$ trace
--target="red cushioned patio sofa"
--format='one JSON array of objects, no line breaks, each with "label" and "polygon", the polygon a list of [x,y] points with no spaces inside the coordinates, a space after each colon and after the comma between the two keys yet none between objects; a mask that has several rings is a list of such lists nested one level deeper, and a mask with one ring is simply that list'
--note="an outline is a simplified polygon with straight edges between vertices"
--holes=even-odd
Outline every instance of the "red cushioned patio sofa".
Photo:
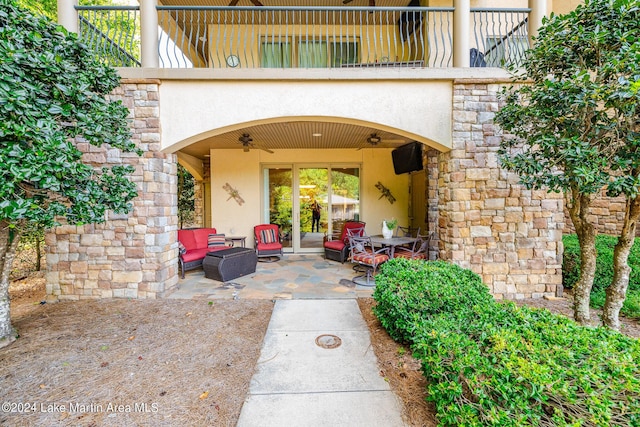
[{"label": "red cushioned patio sofa", "polygon": [[181,272],[181,278],[185,278],[185,271],[195,269],[202,266],[202,262],[207,253],[222,250],[229,249],[229,246],[224,243],[224,234],[218,234],[221,237],[214,243],[210,244],[208,235],[217,234],[217,232],[215,228],[197,228],[195,229],[182,229],[178,230],[178,241],[184,248],[180,247],[179,261],[179,265]]}]

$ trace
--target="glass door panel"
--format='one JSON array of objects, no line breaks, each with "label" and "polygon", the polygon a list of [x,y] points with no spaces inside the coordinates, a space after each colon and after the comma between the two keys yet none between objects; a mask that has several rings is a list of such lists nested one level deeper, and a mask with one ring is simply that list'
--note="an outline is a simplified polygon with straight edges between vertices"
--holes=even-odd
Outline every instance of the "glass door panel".
[{"label": "glass door panel", "polygon": [[358,167],[333,167],[331,170],[331,228],[330,232],[334,234],[341,233],[344,222],[350,220],[360,221],[360,179]]},{"label": "glass door panel", "polygon": [[360,220],[360,170],[358,166],[327,167],[286,165],[265,166],[263,175],[264,183],[264,221],[276,224],[280,227],[282,242],[286,252],[322,252],[325,234],[340,233],[345,220]]},{"label": "glass door panel", "polygon": [[299,201],[298,228],[299,247],[294,248],[298,250],[299,248],[301,252],[316,252],[323,248],[323,238],[327,230],[328,218],[328,176],[329,172],[328,168],[312,168],[302,167],[298,169],[298,197]]},{"label": "glass door panel", "polygon": [[291,168],[274,168],[272,169],[265,169],[265,174],[268,202],[268,222],[279,225],[283,248],[292,248],[293,224],[293,176]]}]

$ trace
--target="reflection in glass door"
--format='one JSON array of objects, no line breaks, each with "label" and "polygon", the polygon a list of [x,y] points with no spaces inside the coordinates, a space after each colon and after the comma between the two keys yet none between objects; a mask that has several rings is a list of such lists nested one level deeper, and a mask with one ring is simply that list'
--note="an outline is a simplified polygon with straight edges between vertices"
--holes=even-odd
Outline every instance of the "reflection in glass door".
[{"label": "reflection in glass door", "polygon": [[358,167],[333,167],[331,170],[331,225],[329,233],[337,234],[341,233],[344,222],[351,220],[360,221],[360,176]]},{"label": "reflection in glass door", "polygon": [[360,219],[360,170],[358,166],[324,167],[295,166],[291,165],[275,166],[264,167],[263,175],[265,187],[264,201],[265,213],[265,221],[276,224],[280,227],[283,245],[286,252],[322,252],[324,236],[342,232],[344,221]]},{"label": "reflection in glass door", "polygon": [[279,225],[282,242],[284,248],[292,248],[293,244],[292,239],[292,228],[293,224],[292,220],[293,214],[293,180],[292,169],[289,167],[279,168],[265,169],[264,172],[265,183],[268,190],[265,195],[268,197],[268,222]]},{"label": "reflection in glass door", "polygon": [[306,249],[323,249],[323,238],[327,230],[328,212],[327,208],[328,194],[328,168],[315,168],[301,167],[297,170],[298,184],[298,197],[299,203],[298,228],[299,246],[302,252],[306,252]]}]

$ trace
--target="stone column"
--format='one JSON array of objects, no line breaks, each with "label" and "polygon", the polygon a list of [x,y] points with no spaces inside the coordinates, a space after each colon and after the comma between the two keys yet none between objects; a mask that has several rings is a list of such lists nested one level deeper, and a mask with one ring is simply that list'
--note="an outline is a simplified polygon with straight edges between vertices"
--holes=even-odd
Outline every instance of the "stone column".
[{"label": "stone column", "polygon": [[438,168],[439,156],[440,152],[434,149],[430,149],[426,151],[427,179],[427,205],[428,229],[429,233],[434,232],[434,236],[430,242],[429,257],[430,261],[438,258],[438,220],[439,216],[438,205],[438,179],[439,173]]},{"label": "stone column", "polygon": [[194,226],[199,228],[204,227],[204,196],[203,192],[204,184],[202,181],[195,181],[194,204],[194,215],[192,223],[193,228]]},{"label": "stone column", "polygon": [[158,45],[158,23],[157,0],[140,0],[140,19],[141,37],[140,41],[141,45],[141,59],[142,67],[147,68],[158,68],[159,64]]},{"label": "stone column", "polygon": [[453,2],[455,10],[453,14],[453,67],[470,67],[470,62],[469,32],[471,15],[470,12],[470,0],[455,0]]},{"label": "stone column", "polygon": [[538,36],[538,30],[542,25],[542,21],[543,17],[547,16],[547,0],[528,0],[528,6],[531,10],[528,21],[528,32],[529,42],[530,46],[533,46],[533,38]]},{"label": "stone column", "polygon": [[97,147],[77,141],[78,148],[85,153],[82,160],[97,167],[127,164],[136,167],[132,179],[137,185],[138,197],[133,200],[133,211],[127,215],[116,215],[109,212],[105,224],[57,227],[47,235],[47,294],[54,299],[67,300],[120,297],[125,298],[155,298],[177,284],[177,160],[175,154],[166,154],[161,151],[158,90],[160,82],[156,80],[124,80],[110,97],[121,100],[130,110],[130,123],[133,134],[132,139],[143,152],[142,157],[105,146]]},{"label": "stone column", "polygon": [[68,30],[69,32],[78,33],[78,16],[77,12],[74,7],[78,5],[78,0],[58,0],[57,5],[58,23]]},{"label": "stone column", "polygon": [[500,168],[497,153],[501,139],[493,122],[494,116],[499,107],[497,95],[502,85],[479,81],[462,80],[454,82],[453,147],[451,151],[440,154],[438,191],[439,199],[440,257],[450,260],[481,275],[495,297],[508,299],[537,298],[547,295],[552,296],[561,291],[562,231],[564,227],[563,202],[561,195],[542,191],[527,190],[520,185],[518,177]]}]

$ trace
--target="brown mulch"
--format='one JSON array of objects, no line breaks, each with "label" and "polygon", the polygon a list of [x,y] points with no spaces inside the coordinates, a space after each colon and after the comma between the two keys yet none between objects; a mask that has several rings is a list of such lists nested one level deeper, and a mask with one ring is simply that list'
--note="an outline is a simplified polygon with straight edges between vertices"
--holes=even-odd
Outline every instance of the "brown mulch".
[{"label": "brown mulch", "polygon": [[[232,426],[236,423],[254,371],[274,302],[262,300],[215,300],[210,304],[204,300],[102,300],[40,304],[45,298],[43,274],[35,273],[27,278],[11,284],[13,326],[20,332],[20,339],[0,352],[0,402],[37,404],[34,412],[27,406],[21,407],[24,413],[0,413],[0,425],[149,426],[201,425]],[[380,373],[388,382],[403,404],[403,419],[408,426],[437,426],[433,404],[426,402],[426,382],[410,350],[392,340],[371,311],[376,302],[371,298],[359,298],[358,303],[371,333],[372,346],[379,362]],[[527,300],[518,303],[547,308],[556,313],[572,316],[571,298]],[[640,338],[640,322],[622,318],[624,334]],[[597,321],[599,311],[593,310],[593,317]],[[70,408],[70,404],[86,406]]]},{"label": "brown mulch", "polygon": [[410,349],[406,346],[396,343],[381,325],[377,317],[373,314],[372,309],[376,304],[374,298],[358,298],[358,304],[370,331],[372,346],[380,368],[380,373],[388,382],[390,386],[399,399],[403,407],[402,415],[405,425],[415,427],[431,427],[437,425],[434,405],[426,401],[426,380],[422,374],[420,362],[412,357]]},{"label": "brown mulch", "polygon": [[21,337],[16,342],[0,351],[0,402],[14,403],[13,409],[24,413],[0,412],[0,425],[22,426],[43,425],[106,426],[193,426],[197,425],[232,426],[236,424],[258,357],[274,303],[266,300],[217,300],[210,303],[204,300],[111,300],[66,302],[40,305],[40,291],[29,291],[20,286],[21,297],[12,298],[12,320]]}]

